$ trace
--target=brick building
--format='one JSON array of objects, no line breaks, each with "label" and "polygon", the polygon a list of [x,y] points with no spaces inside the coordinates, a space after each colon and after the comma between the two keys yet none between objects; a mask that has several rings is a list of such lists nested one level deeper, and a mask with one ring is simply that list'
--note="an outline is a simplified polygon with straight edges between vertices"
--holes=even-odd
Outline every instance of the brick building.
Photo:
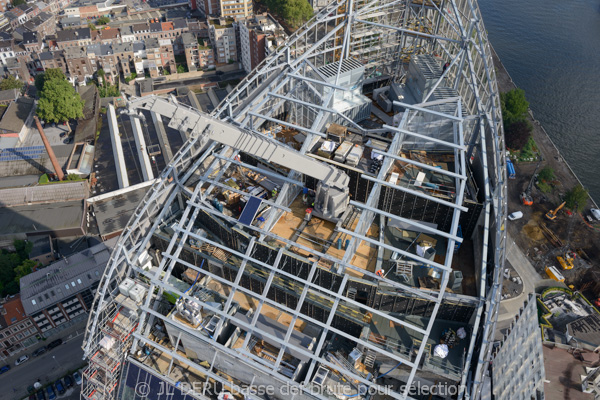
[{"label": "brick building", "polygon": [[28,347],[37,343],[40,332],[30,317],[26,315],[21,299],[20,295],[16,295],[0,305],[0,361],[25,351]]},{"label": "brick building", "polygon": [[218,18],[220,19],[213,19],[209,20],[209,34],[211,42],[215,49],[215,59],[216,63],[221,64],[227,63],[231,61],[237,61],[237,45],[235,28],[232,19]]}]

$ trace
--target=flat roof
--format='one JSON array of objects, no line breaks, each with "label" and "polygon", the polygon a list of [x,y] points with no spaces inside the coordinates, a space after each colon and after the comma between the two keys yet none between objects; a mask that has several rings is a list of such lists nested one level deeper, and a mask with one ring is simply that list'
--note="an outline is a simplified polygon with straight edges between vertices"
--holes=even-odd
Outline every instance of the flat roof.
[{"label": "flat roof", "polygon": [[51,204],[43,204],[12,207],[4,207],[0,208],[0,235],[5,236],[42,233],[50,231],[58,231],[70,229],[81,229],[83,218],[83,211],[84,200],[66,202]]},{"label": "flat roof", "polygon": [[99,231],[102,236],[106,236],[120,231],[126,227],[129,220],[134,211],[143,198],[150,186],[134,190],[105,200],[101,200],[93,204],[93,208]]},{"label": "flat roof", "polygon": [[117,239],[116,238],[99,244],[51,264],[45,268],[36,271],[19,279],[23,306],[28,315],[43,309],[84,290],[100,280]]}]

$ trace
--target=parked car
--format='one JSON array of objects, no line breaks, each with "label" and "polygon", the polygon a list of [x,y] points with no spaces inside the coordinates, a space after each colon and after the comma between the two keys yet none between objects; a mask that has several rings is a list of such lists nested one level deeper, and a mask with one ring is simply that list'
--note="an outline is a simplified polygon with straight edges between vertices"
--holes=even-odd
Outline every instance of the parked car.
[{"label": "parked car", "polygon": [[48,399],[51,400],[55,400],[57,396],[52,385],[48,385],[46,389],[48,395]]},{"label": "parked car", "polygon": [[66,391],[65,387],[63,384],[61,379],[60,379],[55,382],[55,386],[57,390],[59,395],[61,395],[65,393]]},{"label": "parked car", "polygon": [[10,366],[8,365],[6,365],[0,368],[0,374],[1,374],[10,370]]},{"label": "parked car", "polygon": [[69,144],[71,142],[71,138],[67,137],[68,138],[64,139],[63,143],[65,144]]},{"label": "parked car", "polygon": [[37,400],[46,400],[46,399],[43,389],[37,392]]},{"label": "parked car", "polygon": [[67,136],[69,134],[66,132],[61,132],[59,136],[61,137],[59,138],[63,138]]},{"label": "parked car", "polygon": [[43,346],[35,350],[32,354],[33,357],[36,357],[40,355],[45,353],[47,349],[46,350],[46,346]]},{"label": "parked car", "polygon": [[15,366],[17,366],[29,360],[29,356],[25,355],[22,356],[18,358],[15,362]]},{"label": "parked car", "polygon": [[600,210],[598,209],[593,208],[590,210],[592,215],[598,220],[600,220]]},{"label": "parked car", "polygon": [[512,220],[516,220],[521,218],[523,217],[523,213],[521,211],[518,211],[514,212],[509,215],[508,214],[508,219],[512,221]]},{"label": "parked car", "polygon": [[216,75],[223,75],[224,73],[224,71],[222,71],[218,70],[217,72],[216,70]]},{"label": "parked car", "polygon": [[52,342],[47,345],[47,350],[50,350],[62,344],[62,339],[58,339]]},{"label": "parked car", "polygon": [[80,374],[77,371],[73,373],[73,377],[77,385],[81,385],[82,383],[82,378]]},{"label": "parked car", "polygon": [[66,375],[64,378],[64,382],[66,387],[68,388],[73,386],[74,382],[73,383],[73,379],[70,375]]}]

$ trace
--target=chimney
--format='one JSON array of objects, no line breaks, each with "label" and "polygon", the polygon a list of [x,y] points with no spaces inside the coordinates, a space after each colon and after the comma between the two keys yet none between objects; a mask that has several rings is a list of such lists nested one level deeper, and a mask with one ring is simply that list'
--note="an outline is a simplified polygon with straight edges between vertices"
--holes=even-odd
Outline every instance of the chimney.
[{"label": "chimney", "polygon": [[54,169],[60,181],[64,180],[64,175],[62,169],[59,164],[54,153],[52,148],[50,145],[42,127],[37,116],[34,116],[35,123],[39,132]]}]

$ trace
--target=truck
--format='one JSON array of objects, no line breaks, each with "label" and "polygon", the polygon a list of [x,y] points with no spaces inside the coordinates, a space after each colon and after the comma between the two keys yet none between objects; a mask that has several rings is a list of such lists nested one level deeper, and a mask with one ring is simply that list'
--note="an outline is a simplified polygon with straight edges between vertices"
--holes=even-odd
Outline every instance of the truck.
[{"label": "truck", "polygon": [[506,160],[507,166],[507,171],[509,180],[510,179],[516,179],[516,172],[514,166],[514,165],[510,159],[508,159]]},{"label": "truck", "polygon": [[552,266],[546,266],[545,271],[550,278],[559,282],[564,282],[565,280],[564,276],[560,273],[556,267]]}]

